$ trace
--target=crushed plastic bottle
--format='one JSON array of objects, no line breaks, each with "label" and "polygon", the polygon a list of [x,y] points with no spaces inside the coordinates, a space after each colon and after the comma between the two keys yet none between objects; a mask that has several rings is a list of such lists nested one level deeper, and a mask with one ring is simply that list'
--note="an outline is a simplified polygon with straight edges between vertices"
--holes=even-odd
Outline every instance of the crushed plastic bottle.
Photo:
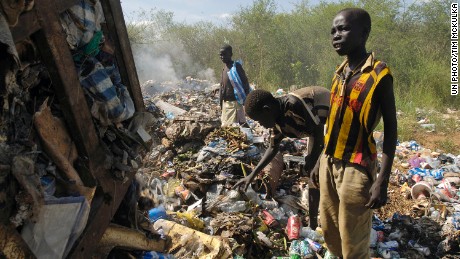
[{"label": "crushed plastic bottle", "polygon": [[246,202],[244,201],[236,201],[234,202],[222,203],[219,207],[221,211],[229,213],[234,212],[241,212],[246,210]]},{"label": "crushed plastic bottle", "polygon": [[289,249],[289,254],[291,257],[292,259],[292,256],[298,256],[298,258],[313,258],[314,256],[314,252],[311,248],[307,241],[303,240],[296,240],[292,241],[290,246]]},{"label": "crushed plastic bottle", "polygon": [[421,253],[426,256],[429,256],[430,254],[431,253],[429,248],[428,247],[424,247],[419,244],[414,240],[409,240],[408,245],[413,248],[420,252]]},{"label": "crushed plastic bottle", "polygon": [[324,257],[325,256],[326,248],[325,248],[319,243],[312,240],[308,238],[306,239],[310,246],[313,251],[322,257]]},{"label": "crushed plastic bottle", "polygon": [[303,227],[301,230],[300,235],[301,237],[310,239],[316,242],[323,243],[324,243],[324,239],[322,235],[321,235],[317,232],[313,230],[309,227]]},{"label": "crushed plastic bottle", "polygon": [[439,219],[440,215],[440,214],[439,210],[435,210],[432,206],[433,210],[432,211],[430,207],[430,211],[431,211],[430,217],[431,219],[436,221],[437,220]]},{"label": "crushed plastic bottle", "polygon": [[173,120],[175,117],[174,113],[170,112],[167,112],[166,114],[166,118],[170,120]]}]

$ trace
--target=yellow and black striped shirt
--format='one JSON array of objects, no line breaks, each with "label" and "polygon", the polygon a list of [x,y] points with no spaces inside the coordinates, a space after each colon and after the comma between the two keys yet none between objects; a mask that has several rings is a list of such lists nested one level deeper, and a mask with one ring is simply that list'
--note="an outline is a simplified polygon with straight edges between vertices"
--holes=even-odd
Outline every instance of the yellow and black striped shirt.
[{"label": "yellow and black striped shirt", "polygon": [[[372,52],[360,70],[356,74],[352,75],[350,80],[345,80],[344,70],[348,63],[346,60],[339,66],[332,81],[332,85],[330,103],[330,112],[326,124],[325,147],[325,153],[335,158],[364,166],[367,166],[369,162],[375,160],[377,155],[375,141],[373,137],[373,131],[381,118],[380,105],[373,96],[376,89],[381,79],[387,75],[391,76],[390,70],[385,63],[374,59],[374,55]],[[348,81],[345,86],[343,84]]]}]

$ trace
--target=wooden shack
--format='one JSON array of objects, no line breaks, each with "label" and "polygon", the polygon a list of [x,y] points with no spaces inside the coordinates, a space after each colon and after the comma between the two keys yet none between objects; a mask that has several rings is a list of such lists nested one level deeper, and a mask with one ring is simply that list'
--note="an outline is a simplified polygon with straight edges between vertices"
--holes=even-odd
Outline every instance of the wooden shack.
[{"label": "wooden shack", "polygon": [[[104,152],[101,147],[99,138],[94,125],[89,108],[80,84],[66,39],[66,35],[59,21],[59,14],[80,1],[77,0],[36,0],[33,9],[20,15],[18,23],[9,29],[16,43],[29,37],[37,47],[41,61],[47,66],[56,96],[59,100],[65,120],[71,135],[77,147],[79,157],[84,161],[84,167],[88,170],[79,170],[80,176],[86,186],[97,187],[91,203],[90,215],[85,230],[73,247],[69,256],[71,258],[90,258],[94,256],[98,244],[110,223],[121,202],[134,175],[133,171],[128,174],[128,181],[115,181],[103,166]],[[127,86],[135,105],[136,111],[144,111],[144,105],[136,70],[121,7],[120,0],[101,0],[105,19],[105,28],[115,44],[116,50],[116,58],[123,84]],[[0,225],[0,232],[2,237],[0,243],[0,253],[9,258],[25,257],[30,258],[35,257],[22,241],[18,232],[9,226]]]}]

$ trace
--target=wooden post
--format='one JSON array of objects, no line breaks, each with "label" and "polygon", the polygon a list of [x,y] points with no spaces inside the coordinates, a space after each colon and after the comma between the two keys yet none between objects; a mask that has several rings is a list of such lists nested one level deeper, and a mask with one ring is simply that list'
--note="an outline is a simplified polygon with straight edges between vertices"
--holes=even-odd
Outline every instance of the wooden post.
[{"label": "wooden post", "polygon": [[115,51],[121,77],[123,82],[128,88],[131,96],[135,105],[136,111],[144,111],[144,105],[138,77],[135,65],[124,19],[120,2],[120,0],[105,0],[101,2],[105,17],[111,39],[114,41],[116,50]]},{"label": "wooden post", "polygon": [[56,0],[36,0],[35,11],[41,29],[34,36],[41,54],[43,62],[46,64],[51,77],[57,98],[60,104],[70,131],[77,145],[80,156],[85,156],[89,164],[89,171],[97,180],[98,187],[92,202],[90,216],[84,231],[71,251],[70,258],[90,258],[97,248],[98,243],[118,208],[133,178],[134,173],[128,174],[128,181],[122,182],[114,180],[109,171],[103,168],[105,153],[100,144],[86,100],[76,72],[75,66],[66,40],[66,36],[61,26],[55,4]]}]

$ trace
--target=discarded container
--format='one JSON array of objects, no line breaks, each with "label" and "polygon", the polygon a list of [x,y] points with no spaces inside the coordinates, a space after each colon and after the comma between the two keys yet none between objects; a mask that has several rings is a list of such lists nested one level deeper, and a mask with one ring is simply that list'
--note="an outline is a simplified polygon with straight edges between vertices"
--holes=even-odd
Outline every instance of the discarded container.
[{"label": "discarded container", "polygon": [[266,225],[270,227],[274,227],[278,225],[278,222],[276,220],[268,211],[264,210],[262,211],[263,217],[263,221]]},{"label": "discarded container", "polygon": [[160,176],[163,178],[168,179],[173,176],[175,176],[176,172],[175,169],[171,168],[168,168],[165,173],[164,173]]},{"label": "discarded container", "polygon": [[429,182],[423,181],[421,181],[417,183],[411,188],[411,195],[414,200],[422,198],[429,198],[433,187]]},{"label": "discarded container", "polygon": [[313,258],[314,256],[314,252],[311,248],[307,241],[303,240],[293,240],[289,248],[289,255],[290,255],[292,259],[294,255],[294,258]]},{"label": "discarded container", "polygon": [[417,250],[423,254],[423,255],[428,256],[430,255],[430,251],[428,247],[424,247],[417,243],[416,242],[415,240],[409,240],[408,245],[413,248]]},{"label": "discarded container", "polygon": [[179,197],[184,201],[187,201],[191,196],[191,192],[182,185],[178,185],[174,190],[175,190],[175,194]]},{"label": "discarded container", "polygon": [[326,249],[319,243],[312,240],[308,238],[305,240],[307,240],[312,250],[316,253],[322,257],[324,257],[326,252]]},{"label": "discarded container", "polygon": [[386,242],[379,242],[378,245],[379,250],[391,250],[396,251],[399,246],[399,243],[396,241],[388,241]]},{"label": "discarded container", "polygon": [[52,176],[45,175],[40,178],[41,185],[43,186],[44,193],[47,195],[52,196],[54,195],[56,188],[55,182],[55,178]]},{"label": "discarded container", "polygon": [[297,239],[300,237],[301,221],[300,217],[297,215],[293,215],[289,217],[286,228],[286,232],[289,240]]},{"label": "discarded container", "polygon": [[323,243],[324,243],[324,239],[323,236],[316,231],[311,229],[310,227],[302,227],[301,229],[300,236],[306,238],[308,238],[316,242]]},{"label": "discarded container", "polygon": [[222,210],[221,211],[230,213],[231,212],[241,212],[246,210],[247,209],[245,201],[235,201],[237,202],[226,203],[218,207]]},{"label": "discarded container", "polygon": [[153,251],[149,251],[151,252],[146,252],[142,258],[145,259],[174,259],[174,256],[169,254],[165,254]]},{"label": "discarded container", "polygon": [[435,131],[435,124],[420,124],[420,126],[428,131]]},{"label": "discarded container", "polygon": [[240,127],[241,132],[243,132],[246,136],[247,141],[250,143],[254,142],[253,141],[253,136],[252,132],[250,128]]},{"label": "discarded container", "polygon": [[148,213],[150,221],[153,222],[154,222],[160,219],[167,219],[167,214],[165,209],[163,205],[161,205],[157,207],[149,210],[149,213]]},{"label": "discarded container", "polygon": [[274,246],[273,245],[269,238],[263,233],[261,231],[257,231],[256,234],[257,234],[257,238],[263,243],[267,246],[270,247]]},{"label": "discarded container", "polygon": [[456,211],[458,212],[454,212],[452,218],[452,222],[454,227],[458,230],[460,230],[460,211]]},{"label": "discarded container", "polygon": [[[175,250],[181,247],[187,247],[187,245],[191,246],[196,247],[197,243],[203,244],[205,248],[200,254],[196,254],[197,257],[202,258],[216,259],[219,258],[231,258],[231,249],[230,251],[225,248],[229,245],[222,240],[218,237],[208,235],[199,231],[183,226],[175,222],[170,221],[162,219],[158,219],[154,224],[154,229],[157,231],[161,229],[163,230],[165,235],[169,236],[171,239],[171,244],[175,244]],[[187,236],[186,240],[181,239],[185,236]]]}]

